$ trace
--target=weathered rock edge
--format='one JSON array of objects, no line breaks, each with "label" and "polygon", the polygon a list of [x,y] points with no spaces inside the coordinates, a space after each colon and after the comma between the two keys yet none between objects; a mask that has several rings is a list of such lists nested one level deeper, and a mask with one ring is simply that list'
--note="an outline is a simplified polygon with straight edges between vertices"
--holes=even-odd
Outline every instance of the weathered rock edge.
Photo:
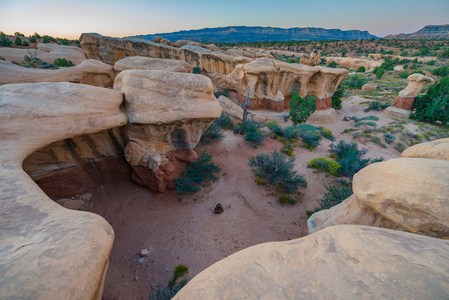
[{"label": "weathered rock edge", "polygon": [[120,92],[91,86],[68,83],[37,83],[33,84],[16,84],[4,85],[0,87],[0,177],[0,286],[0,299],[101,299],[103,286],[114,236],[113,228],[101,217],[91,213],[67,210],[48,198],[22,169],[22,161],[36,150],[53,142],[81,134],[91,133],[126,124],[128,118],[118,109],[123,100]]},{"label": "weathered rock edge", "polygon": [[254,246],[238,252],[214,264],[196,276],[176,295],[174,299],[394,299],[444,299],[449,297],[449,242],[447,241],[409,233],[365,226],[347,225],[339,225],[326,228],[311,235],[291,241],[266,243]]}]

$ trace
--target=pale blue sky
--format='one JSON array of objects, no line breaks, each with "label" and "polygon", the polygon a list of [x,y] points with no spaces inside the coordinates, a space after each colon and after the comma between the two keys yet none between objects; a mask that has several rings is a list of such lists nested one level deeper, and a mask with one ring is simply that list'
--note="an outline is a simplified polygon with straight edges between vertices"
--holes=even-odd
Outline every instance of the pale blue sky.
[{"label": "pale blue sky", "polygon": [[344,30],[356,29],[367,30],[372,34],[379,36],[398,33],[411,33],[427,25],[449,24],[449,0],[347,0],[296,0],[263,0],[253,1],[235,0],[223,1],[201,0],[174,1],[132,0],[112,0],[108,1],[82,0],[77,1],[53,0],[0,0],[0,30],[10,34],[16,31],[29,35],[35,32],[61,37],[76,38],[83,32],[95,32],[105,35],[120,37],[141,34],[147,34],[214,27],[245,25],[246,26],[266,26],[286,28],[293,27],[311,27],[336,28]]}]

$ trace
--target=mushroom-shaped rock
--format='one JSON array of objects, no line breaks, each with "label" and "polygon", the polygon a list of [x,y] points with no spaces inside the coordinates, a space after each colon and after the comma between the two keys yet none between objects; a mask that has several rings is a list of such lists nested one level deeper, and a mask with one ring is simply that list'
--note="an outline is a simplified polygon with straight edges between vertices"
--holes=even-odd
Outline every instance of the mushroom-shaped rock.
[{"label": "mushroom-shaped rock", "polygon": [[114,85],[114,89],[121,91],[124,97],[124,106],[129,119],[129,123],[126,130],[129,143],[125,149],[125,157],[133,168],[133,180],[158,192],[162,192],[167,188],[174,188],[173,181],[183,170],[177,161],[186,162],[191,162],[191,158],[196,156],[193,149],[199,141],[203,133],[213,120],[220,117],[222,109],[213,94],[213,86],[209,78],[201,75],[155,70],[150,71],[134,70],[127,70],[120,73],[117,77]]},{"label": "mushroom-shaped rock", "polygon": [[57,204],[45,195],[22,169],[22,162],[29,154],[53,142],[86,133],[91,133],[126,124],[127,118],[119,109],[123,96],[117,91],[85,85],[69,83],[36,83],[32,84],[9,84],[0,87],[0,216],[0,299],[57,299],[66,298],[101,299],[104,279],[107,270],[114,234],[110,225],[101,217],[91,213],[68,210]]},{"label": "mushroom-shaped rock", "polygon": [[395,99],[390,107],[387,108],[384,112],[385,115],[396,119],[407,119],[410,115],[410,110],[413,105],[415,97],[417,97],[420,93],[426,84],[433,83],[435,79],[428,77],[421,74],[411,74],[407,79],[409,83],[406,88],[399,92],[399,95]]},{"label": "mushroom-shaped rock", "polygon": [[266,243],[254,246],[238,252],[214,264],[196,276],[176,295],[174,299],[324,299],[444,299],[449,297],[449,242],[409,233],[364,226],[340,225],[327,228],[311,235],[291,241]]},{"label": "mushroom-shaped rock", "polygon": [[116,62],[114,68],[117,74],[125,70],[160,70],[176,72],[192,73],[193,69],[191,65],[183,61],[176,60],[170,59],[165,59],[145,57],[139,56],[133,56],[131,57],[127,57]]},{"label": "mushroom-shaped rock", "polygon": [[5,61],[0,61],[0,85],[14,83],[26,83],[49,82],[68,82],[85,84],[102,87],[112,87],[115,77],[115,72],[111,66],[96,60],[91,60],[89,59],[76,66],[54,70],[34,69],[21,67]]},{"label": "mushroom-shaped rock", "polygon": [[441,139],[430,142],[418,144],[408,148],[402,152],[401,157],[407,158],[423,158],[434,159],[449,160],[449,138]]}]

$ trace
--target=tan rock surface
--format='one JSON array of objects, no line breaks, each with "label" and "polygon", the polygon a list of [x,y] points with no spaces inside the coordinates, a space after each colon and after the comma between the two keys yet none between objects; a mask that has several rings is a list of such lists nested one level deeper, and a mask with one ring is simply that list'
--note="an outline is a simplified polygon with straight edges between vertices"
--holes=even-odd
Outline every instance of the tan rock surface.
[{"label": "tan rock surface", "polygon": [[406,149],[402,152],[401,156],[405,158],[419,158],[436,159],[445,160],[449,161],[449,138],[441,139],[430,142],[418,144],[413,146]]},{"label": "tan rock surface", "polygon": [[37,57],[44,61],[51,63],[57,58],[65,58],[72,61],[76,66],[86,59],[85,58],[84,54],[80,52],[82,49],[75,47],[69,46],[53,45],[39,45],[38,48],[43,50],[29,49],[24,49],[4,47],[0,47],[0,55],[10,62],[14,61],[20,63],[24,60],[24,56],[26,55],[30,56],[30,52],[37,55]]},{"label": "tan rock surface", "polygon": [[308,236],[291,241],[260,244],[238,252],[214,264],[196,276],[176,295],[174,299],[365,299],[443,299],[449,297],[449,245],[448,241],[397,231],[363,226],[341,225],[327,228]]},{"label": "tan rock surface", "polygon": [[55,70],[36,69],[21,67],[5,61],[0,61],[0,85],[15,83],[26,83],[49,82],[67,82],[78,83],[102,87],[112,87],[115,77],[115,72],[111,66],[96,60],[86,60],[74,67],[62,68]]},{"label": "tan rock surface", "polygon": [[362,91],[375,91],[377,89],[377,85],[376,85],[372,83],[367,83],[362,86]]},{"label": "tan rock surface", "polygon": [[193,69],[191,65],[183,61],[168,59],[163,59],[146,57],[138,56],[133,56],[131,57],[127,57],[116,62],[114,66],[114,69],[118,75],[118,73],[125,70],[160,70],[176,72],[192,73]]},{"label": "tan rock surface", "polygon": [[151,41],[156,43],[165,44],[163,45],[173,46],[173,43],[169,40],[162,37],[154,37]]},{"label": "tan rock surface", "polygon": [[359,201],[368,206],[380,214],[408,231],[435,237],[449,239],[449,161],[431,159],[409,158],[401,158],[373,164],[368,166],[357,173],[353,180],[353,191]]},{"label": "tan rock surface", "polygon": [[378,61],[367,59],[358,58],[342,57],[326,57],[326,62],[327,64],[333,61],[334,61],[339,65],[348,68],[352,69],[356,69],[360,67],[360,66],[364,66],[367,69],[372,69],[379,66],[380,67],[383,61]]},{"label": "tan rock surface", "polygon": [[0,134],[2,142],[0,146],[0,196],[1,200],[0,237],[0,299],[101,299],[102,291],[114,235],[112,228],[102,217],[89,213],[73,211],[63,208],[47,197],[22,169],[22,160],[36,150],[53,142],[85,133],[91,133],[126,124],[127,118],[119,109],[123,97],[116,91],[84,85],[66,83],[37,83],[27,84],[4,85],[0,87]]},{"label": "tan rock surface", "polygon": [[218,101],[223,110],[223,112],[227,114],[237,121],[241,122],[243,121],[243,117],[244,111],[242,107],[235,103],[224,95],[221,95],[218,99]]}]

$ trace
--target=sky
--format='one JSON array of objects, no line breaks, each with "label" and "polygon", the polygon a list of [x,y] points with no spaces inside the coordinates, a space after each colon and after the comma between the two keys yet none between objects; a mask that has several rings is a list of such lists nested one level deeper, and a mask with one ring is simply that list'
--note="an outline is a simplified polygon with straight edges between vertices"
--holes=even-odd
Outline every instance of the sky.
[{"label": "sky", "polygon": [[449,24],[449,0],[322,0],[256,0],[224,0],[220,1],[206,0],[111,0],[107,1],[83,0],[0,0],[0,30],[8,34],[20,32],[28,36],[37,32],[42,35],[46,34],[56,37],[76,39],[84,32],[94,32],[107,36],[121,37],[137,35],[161,33],[210,27],[239,26],[266,26],[286,28],[297,27],[320,27],[328,29],[356,30],[366,30],[375,35],[381,37],[391,34],[415,32],[426,25],[436,25]]}]

